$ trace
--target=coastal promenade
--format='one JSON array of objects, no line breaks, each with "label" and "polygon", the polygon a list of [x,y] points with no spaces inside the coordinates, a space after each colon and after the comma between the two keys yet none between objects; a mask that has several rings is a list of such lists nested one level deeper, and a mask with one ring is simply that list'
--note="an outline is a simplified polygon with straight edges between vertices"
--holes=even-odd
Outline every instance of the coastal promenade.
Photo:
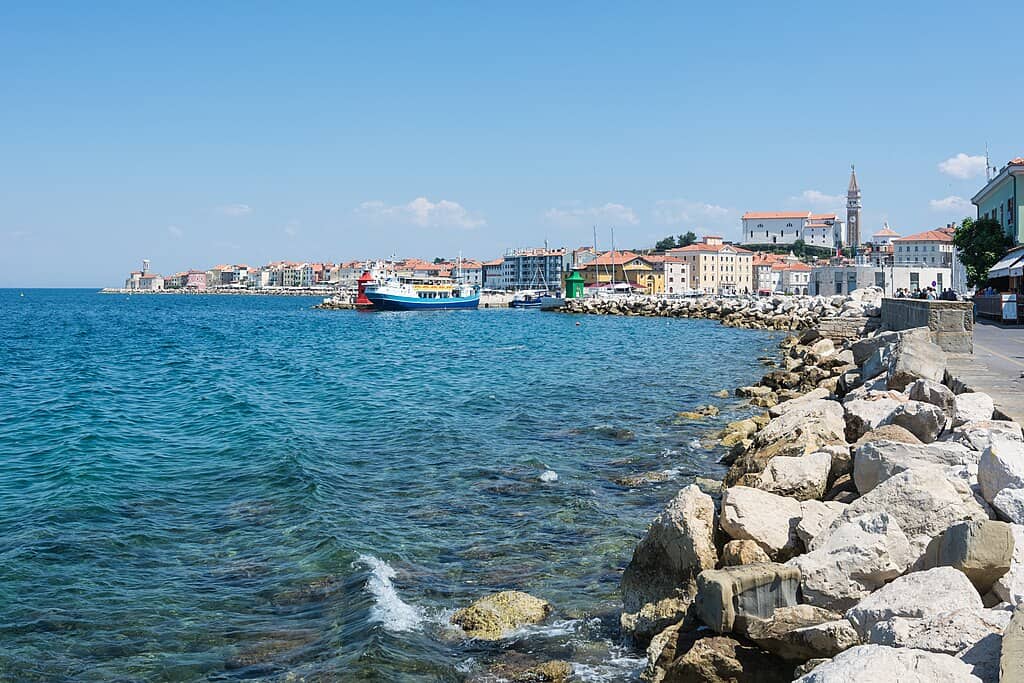
[{"label": "coastal promenade", "polygon": [[972,390],[991,395],[997,409],[1010,419],[1024,425],[1024,343],[1024,327],[1005,325],[992,321],[979,319],[974,325],[974,354],[949,354],[948,365],[950,374]]}]

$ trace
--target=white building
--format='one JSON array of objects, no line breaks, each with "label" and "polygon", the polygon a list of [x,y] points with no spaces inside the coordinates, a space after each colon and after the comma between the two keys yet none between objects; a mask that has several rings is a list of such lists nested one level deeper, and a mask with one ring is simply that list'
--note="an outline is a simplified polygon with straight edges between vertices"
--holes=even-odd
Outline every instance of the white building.
[{"label": "white building", "polygon": [[894,260],[897,265],[905,264],[943,266],[951,268],[954,250],[952,242],[952,231],[948,226],[942,229],[926,231],[905,237],[897,238],[892,240],[894,247]]},{"label": "white building", "polygon": [[678,294],[689,293],[691,290],[689,286],[690,279],[689,272],[689,266],[682,259],[670,256],[666,256],[663,261],[664,265],[665,291],[666,294]]},{"label": "white building", "polygon": [[568,266],[565,249],[530,248],[532,249],[516,249],[508,250],[503,257],[502,270],[503,289],[509,290],[540,289],[560,290],[562,283],[562,275]]},{"label": "white building", "polygon": [[747,212],[742,217],[742,243],[746,245],[791,245],[801,239],[808,245],[831,249],[835,249],[842,241],[843,224],[835,214],[815,214],[807,212]]},{"label": "white building", "polygon": [[482,285],[484,289],[497,290],[505,290],[502,270],[504,261],[501,257],[493,260],[485,262],[481,265],[481,271]]}]

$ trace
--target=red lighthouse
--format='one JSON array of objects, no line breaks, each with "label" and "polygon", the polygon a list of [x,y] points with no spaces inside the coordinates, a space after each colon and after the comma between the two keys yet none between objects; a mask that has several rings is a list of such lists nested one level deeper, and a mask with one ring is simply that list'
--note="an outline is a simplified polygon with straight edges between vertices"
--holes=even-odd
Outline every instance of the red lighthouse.
[{"label": "red lighthouse", "polygon": [[355,302],[355,308],[365,310],[373,308],[373,303],[365,296],[365,288],[367,284],[375,280],[367,269],[360,277],[357,282],[357,296]]}]

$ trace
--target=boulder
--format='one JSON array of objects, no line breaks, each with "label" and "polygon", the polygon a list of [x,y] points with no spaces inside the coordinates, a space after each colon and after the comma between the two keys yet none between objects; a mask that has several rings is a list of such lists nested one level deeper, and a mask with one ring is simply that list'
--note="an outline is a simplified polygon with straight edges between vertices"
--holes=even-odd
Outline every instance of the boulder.
[{"label": "boulder", "polygon": [[1009,524],[1014,540],[1014,548],[1009,570],[995,582],[991,592],[1000,599],[1012,606],[1024,605],[1024,526],[1017,524]]},{"label": "boulder", "polygon": [[727,488],[722,497],[721,528],[734,540],[754,540],[771,558],[784,559],[795,553],[800,544],[795,531],[801,515],[800,503],[795,500],[745,486]]},{"label": "boulder", "polygon": [[1004,488],[995,495],[992,502],[992,506],[1003,519],[1015,524],[1024,524],[1024,489]]},{"label": "boulder", "polygon": [[842,610],[850,607],[889,581],[901,575],[914,560],[909,542],[897,523],[885,512],[876,511],[853,518],[841,524],[827,533],[820,534],[811,541],[809,553],[794,558],[786,564],[800,569],[802,596],[807,603],[829,609]]},{"label": "boulder", "polygon": [[451,618],[451,622],[461,627],[469,637],[484,640],[499,640],[507,631],[526,624],[535,624],[544,621],[552,611],[552,606],[546,601],[519,591],[503,591],[477,600],[468,607],[456,611]]},{"label": "boulder", "polygon": [[1024,681],[1024,610],[1017,608],[1003,633],[1000,660],[999,680],[1007,682]]},{"label": "boulder", "polygon": [[836,401],[817,399],[804,402],[792,408],[779,417],[770,420],[754,437],[752,448],[737,459],[725,477],[726,485],[732,485],[741,479],[744,474],[761,472],[770,459],[777,456],[800,456],[819,451],[826,445],[845,443],[844,433],[843,406]]},{"label": "boulder", "polygon": [[770,562],[770,559],[757,543],[751,540],[733,540],[726,543],[721,554],[721,562],[722,566],[735,566],[767,562]]},{"label": "boulder", "polygon": [[887,374],[887,388],[903,391],[909,384],[919,379],[925,379],[940,383],[945,375],[946,361],[945,352],[937,345],[927,340],[924,335],[904,334],[896,346]]},{"label": "boulder", "polygon": [[773,493],[801,500],[816,499],[821,497],[825,492],[832,464],[831,454],[824,452],[817,452],[797,457],[778,456],[769,460],[757,483],[757,488]]},{"label": "boulder", "polygon": [[751,419],[747,419],[729,423],[718,436],[723,446],[730,447],[751,437],[757,432],[758,428],[757,424]]},{"label": "boulder", "polygon": [[980,458],[978,470],[978,482],[982,495],[987,502],[992,503],[996,495],[1005,488],[1024,488],[1024,442],[1002,436],[993,436],[990,444],[985,450]]},{"label": "boulder", "polygon": [[859,492],[863,495],[894,475],[910,469],[929,466],[954,467],[977,464],[978,454],[959,444],[954,443],[912,444],[889,441],[876,441],[865,443],[856,450],[854,458],[854,481]]},{"label": "boulder", "polygon": [[990,446],[993,438],[1000,437],[1024,442],[1024,434],[1020,425],[1016,422],[997,420],[981,420],[967,423],[954,428],[949,436],[950,440],[960,443],[976,451],[983,451]]},{"label": "boulder", "polygon": [[953,418],[955,411],[955,403],[956,395],[947,387],[940,383],[925,379],[920,379],[910,384],[907,388],[908,395],[911,400],[924,402],[939,407],[948,418]]},{"label": "boulder", "polygon": [[822,338],[810,345],[807,355],[817,362],[820,362],[833,356],[837,353],[835,346],[831,339],[827,338]]},{"label": "boulder", "polygon": [[860,640],[850,623],[839,614],[809,605],[797,605],[792,607],[777,608],[768,619],[750,619],[746,625],[746,636],[769,652],[789,661],[802,662],[810,659],[831,657],[848,648],[859,644]]},{"label": "boulder", "polygon": [[883,425],[891,424],[896,410],[905,401],[884,396],[853,400],[844,404],[846,426],[845,431],[846,441],[855,442],[867,433]]},{"label": "boulder", "polygon": [[942,408],[928,403],[910,400],[899,405],[892,414],[891,419],[892,424],[903,427],[912,433],[920,440],[925,443],[930,443],[936,440],[943,430],[946,423],[947,417]]},{"label": "boulder", "polygon": [[704,571],[697,577],[698,591],[694,606],[696,615],[713,630],[719,633],[727,633],[733,631],[743,632],[746,620],[752,617],[763,618],[769,617],[776,608],[797,605],[796,595],[800,580],[800,571],[794,567],[773,563],[761,563]]},{"label": "boulder", "polygon": [[833,527],[859,516],[884,509],[896,522],[909,541],[915,558],[921,555],[930,540],[953,524],[960,521],[989,519],[986,511],[975,499],[969,485],[961,479],[951,479],[937,467],[908,469],[889,478],[850,504],[839,518],[832,523]]},{"label": "boulder", "polygon": [[[714,501],[694,483],[681,490],[655,519],[634,552],[621,580],[624,609],[623,627],[642,641],[683,616],[696,591],[696,577],[702,570],[715,568],[718,559],[714,539],[716,516]],[[639,614],[645,605],[666,602],[658,607],[648,608],[646,614]]]},{"label": "boulder", "polygon": [[898,332],[884,332],[871,337],[863,338],[852,343],[850,350],[853,355],[853,361],[858,365],[863,365],[867,358],[878,350],[890,344],[895,344],[899,338]]},{"label": "boulder", "polygon": [[722,683],[788,683],[792,678],[793,666],[756,647],[725,636],[716,636],[699,639],[684,653],[666,666],[663,683],[687,683],[691,682]]},{"label": "boulder", "polygon": [[943,612],[959,610],[984,610],[981,598],[968,578],[960,571],[951,567],[939,567],[924,571],[911,573],[896,579],[863,599],[846,612],[846,616],[863,639],[867,640],[875,624],[898,617],[919,618],[931,618]]},{"label": "boulder", "polygon": [[953,419],[954,426],[959,426],[971,422],[992,420],[994,408],[993,399],[987,394],[978,392],[979,393],[965,393],[955,396],[955,409]]},{"label": "boulder", "polygon": [[975,677],[967,664],[949,655],[908,648],[893,648],[877,645],[861,645],[846,650],[832,659],[817,666],[809,673],[797,679],[794,683],[858,683],[862,681],[905,683],[981,683],[981,679]]},{"label": "boulder", "polygon": [[922,560],[922,568],[927,569],[945,566],[954,567],[966,575],[982,596],[992,589],[994,583],[1010,569],[1015,543],[1010,525],[1004,522],[982,520],[962,522],[953,525],[929,542]]},{"label": "boulder", "polygon": [[872,441],[891,441],[903,443],[916,444],[923,443],[916,436],[903,427],[892,424],[887,424],[866,433],[854,442],[854,449]]},{"label": "boulder", "polygon": [[797,535],[804,544],[805,548],[809,547],[813,539],[830,526],[835,519],[841,514],[846,507],[844,502],[809,500],[801,502],[801,518],[797,525],[796,530]]},{"label": "boulder", "polygon": [[891,361],[893,350],[892,346],[886,345],[874,351],[862,364],[860,373],[862,381],[866,382],[880,376],[884,378]]},{"label": "boulder", "polygon": [[774,393],[773,389],[766,386],[755,385],[751,386],[744,386],[736,389],[736,395],[740,397],[750,398],[765,397]]},{"label": "boulder", "polygon": [[782,402],[770,408],[768,412],[771,418],[779,417],[792,409],[800,407],[811,401],[824,399],[828,399],[831,393],[824,389],[817,388],[796,398]]}]

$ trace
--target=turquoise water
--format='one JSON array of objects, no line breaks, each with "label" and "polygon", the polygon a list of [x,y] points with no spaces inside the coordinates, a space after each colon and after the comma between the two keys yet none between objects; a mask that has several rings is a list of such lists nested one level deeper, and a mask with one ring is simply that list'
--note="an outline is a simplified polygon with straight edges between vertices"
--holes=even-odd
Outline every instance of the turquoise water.
[{"label": "turquoise water", "polygon": [[[313,299],[255,297],[107,296],[88,291],[0,291],[0,681],[458,681],[474,679],[509,653],[569,659],[583,680],[629,680],[641,655],[617,645],[618,576],[651,515],[694,475],[720,476],[719,453],[701,446],[700,437],[747,410],[709,392],[747,383],[761,374],[755,357],[773,349],[778,337],[703,321],[573,316],[514,310],[375,314],[311,310]],[[445,624],[451,611],[492,590],[523,589],[555,603],[552,621],[494,644],[470,642]],[[724,408],[714,421],[675,424],[674,413],[708,401]],[[613,482],[619,476],[667,470],[671,480],[631,490]]]}]

